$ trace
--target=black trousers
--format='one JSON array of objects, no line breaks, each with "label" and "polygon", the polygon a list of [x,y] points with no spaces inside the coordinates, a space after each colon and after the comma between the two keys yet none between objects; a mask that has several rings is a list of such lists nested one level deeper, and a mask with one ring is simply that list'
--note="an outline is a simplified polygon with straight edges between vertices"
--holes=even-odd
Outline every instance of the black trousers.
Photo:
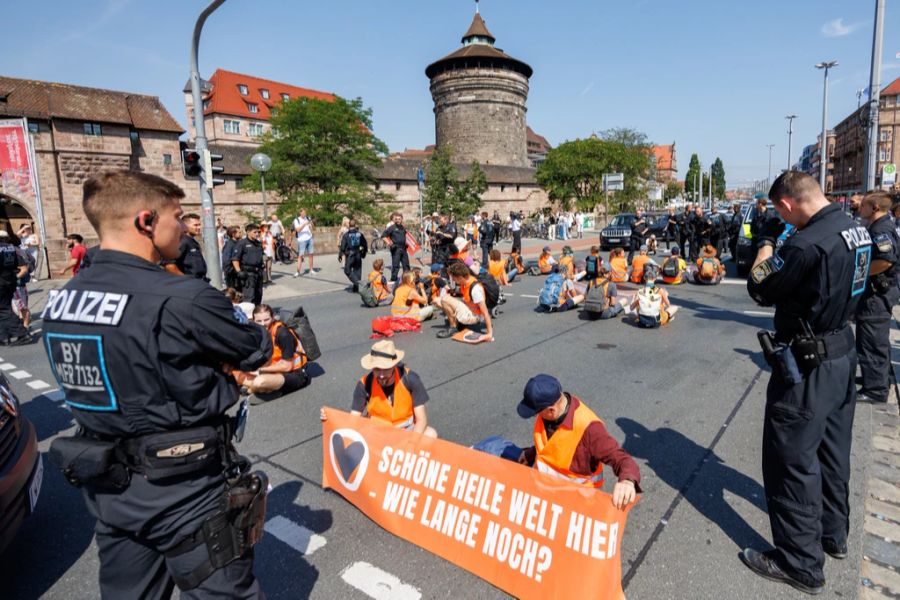
[{"label": "black trousers", "polygon": [[406,247],[400,247],[395,244],[390,248],[390,252],[392,260],[391,271],[391,281],[397,282],[398,278],[398,274],[402,265],[404,272],[409,270],[409,259]]},{"label": "black trousers", "polygon": [[628,264],[631,264],[633,256],[635,252],[639,251],[640,247],[642,244],[642,239],[634,237],[630,238],[629,251],[627,256],[627,260]]},{"label": "black trousers", "polygon": [[511,251],[516,252],[521,255],[521,230],[513,232],[513,239]]},{"label": "black trousers", "polygon": [[890,350],[890,325],[892,317],[890,307],[897,301],[898,291],[893,290],[887,294],[869,294],[861,301],[857,312],[856,345],[862,380],[861,391],[874,400],[879,401],[887,401],[889,388]]},{"label": "black trousers", "polygon": [[824,362],[810,373],[801,384],[789,386],[775,373],[768,383],[762,446],[762,466],[765,492],[777,564],[792,576],[810,585],[824,582],[822,538],[845,543],[849,529],[848,485],[850,476],[850,453],[856,394],[854,379],[857,359],[852,340],[848,340],[849,351],[846,355]]},{"label": "black trousers", "polygon": [[262,276],[261,272],[253,272],[242,269],[242,273],[246,273],[243,277],[241,290],[244,302],[252,302],[255,306],[262,302]]},{"label": "black trousers", "polygon": [[688,256],[687,245],[688,239],[689,239],[685,232],[679,231],[677,234],[677,242],[682,256]]},{"label": "black trousers", "polygon": [[5,286],[0,286],[0,342],[4,342],[10,338],[24,336],[28,334],[27,330],[13,311],[11,304],[15,291],[15,286]]},{"label": "black trousers", "polygon": [[344,272],[345,274],[352,284],[354,291],[358,291],[358,287],[362,276],[362,257],[357,253],[344,256]]},{"label": "black trousers", "polygon": [[482,264],[486,268],[489,263],[489,255],[493,247],[493,243],[485,245],[481,245],[482,255]]}]

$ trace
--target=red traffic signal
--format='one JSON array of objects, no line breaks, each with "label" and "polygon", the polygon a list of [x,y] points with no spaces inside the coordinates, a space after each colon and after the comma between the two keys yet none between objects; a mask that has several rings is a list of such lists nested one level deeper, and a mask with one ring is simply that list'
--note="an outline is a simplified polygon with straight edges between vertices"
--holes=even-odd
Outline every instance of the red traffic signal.
[{"label": "red traffic signal", "polygon": [[193,149],[182,150],[182,162],[183,172],[186,177],[195,177],[199,176],[202,170],[202,160],[201,153]]}]

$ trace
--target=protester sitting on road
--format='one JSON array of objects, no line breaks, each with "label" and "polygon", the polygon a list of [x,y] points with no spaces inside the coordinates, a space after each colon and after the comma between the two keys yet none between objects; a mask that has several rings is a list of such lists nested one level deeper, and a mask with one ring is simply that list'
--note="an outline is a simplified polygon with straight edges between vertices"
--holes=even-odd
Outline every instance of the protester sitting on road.
[{"label": "protester sitting on road", "polygon": [[428,299],[417,287],[415,274],[411,271],[406,271],[402,276],[400,284],[395,287],[391,307],[391,312],[393,316],[411,317],[421,321],[429,320],[433,315],[434,307],[428,304]]},{"label": "protester sitting on road", "polygon": [[637,325],[642,328],[657,328],[661,325],[665,325],[674,318],[679,308],[670,304],[668,292],[656,285],[656,272],[652,269],[647,269],[644,285],[636,294],[627,312],[635,314]]},{"label": "protester sitting on road", "polygon": [[484,332],[479,341],[493,341],[492,319],[486,303],[486,295],[483,285],[479,283],[467,266],[461,263],[453,263],[448,268],[448,274],[458,288],[461,297],[457,298],[450,294],[446,287],[440,292],[433,303],[444,312],[448,326],[437,334],[438,338],[444,339],[453,336],[453,330],[463,325],[467,328],[484,325]]},{"label": "protester sitting on road", "polygon": [[237,312],[235,314],[243,315],[247,322],[253,319],[253,313],[255,306],[249,302],[244,302],[242,294],[234,288],[229,287],[223,290],[223,294],[231,301]]},{"label": "protester sitting on road", "polygon": [[612,318],[623,312],[624,306],[617,300],[617,285],[609,279],[609,270],[605,265],[601,265],[597,278],[588,280],[588,289],[585,295],[583,312],[589,316],[603,320]]},{"label": "protester sitting on road", "polygon": [[[382,340],[375,343],[368,354],[361,358],[361,366],[370,372],[358,381],[354,391],[350,414],[368,418],[383,424],[412,431],[436,439],[437,434],[434,428],[428,425],[427,413],[425,405],[429,398],[428,394],[418,374],[407,367],[401,362],[406,352],[396,349],[392,340]],[[323,407],[320,411],[320,420],[327,420]]]},{"label": "protester sitting on road", "polygon": [[633,283],[641,283],[644,279],[644,266],[651,260],[648,254],[648,249],[647,245],[641,245],[639,249],[639,255],[633,258],[631,269],[630,280]]},{"label": "protester sitting on road", "polygon": [[462,262],[469,266],[471,266],[473,262],[473,258],[469,255],[469,243],[466,239],[459,237],[455,239],[453,246],[454,250],[450,256],[450,260],[457,260]]},{"label": "protester sitting on road", "polygon": [[547,274],[551,273],[552,267],[557,263],[556,259],[552,257],[550,246],[545,246],[542,251],[538,259],[538,267],[541,274]]},{"label": "protester sitting on road", "polygon": [[725,268],[717,257],[716,250],[712,245],[707,245],[702,248],[701,255],[696,264],[696,269],[692,269],[692,282],[703,285],[715,285],[721,282],[725,273]]},{"label": "protester sitting on road", "polygon": [[574,254],[573,249],[569,246],[564,246],[560,258],[558,262],[561,271],[563,268],[571,270],[574,269]]},{"label": "protester sitting on road", "polygon": [[382,258],[376,258],[373,263],[373,270],[369,273],[368,279],[372,284],[374,294],[377,301],[381,304],[389,301],[391,293],[391,285],[387,280],[383,272],[384,262]]},{"label": "protester sitting on road", "polygon": [[628,265],[625,253],[624,248],[618,247],[613,249],[610,253],[609,261],[610,265],[610,280],[613,282],[620,283],[628,281]]},{"label": "protester sitting on road", "polygon": [[646,243],[648,250],[648,254],[657,255],[657,240],[655,234],[651,234],[648,238]]},{"label": "protester sitting on road", "polygon": [[253,373],[249,373],[247,378],[242,382],[249,392],[266,401],[277,398],[307,386],[311,382],[306,367],[308,361],[298,336],[291,328],[275,318],[273,309],[268,304],[260,304],[253,310],[253,321],[267,329],[272,339],[273,353],[270,361]]},{"label": "protester sitting on road", "polygon": [[683,283],[686,269],[687,267],[686,262],[681,256],[679,246],[672,246],[670,251],[671,255],[663,263],[661,269],[662,281],[667,284],[672,285],[677,285]]},{"label": "protester sitting on road", "polygon": [[[508,275],[514,270],[516,271],[516,275],[524,275],[526,272],[526,266],[519,252],[511,251],[509,255],[508,265],[510,269]],[[510,276],[509,279],[511,283],[514,279],[514,277]]]},{"label": "protester sitting on road", "polygon": [[495,278],[500,285],[509,285],[513,278],[514,279],[518,272],[514,267],[507,272],[507,262],[502,260],[502,256],[499,250],[494,249],[490,251],[490,258],[487,268],[488,272]]},{"label": "protester sitting on road", "polygon": [[600,256],[600,248],[597,246],[592,246],[588,256],[585,260],[585,269],[584,278],[588,281],[596,279],[600,274],[600,269],[603,264],[602,258]]},{"label": "protester sitting on road", "polygon": [[555,265],[552,272],[547,278],[538,299],[538,311],[548,313],[569,311],[584,302],[584,295],[578,293],[575,286],[574,269],[569,269]]},{"label": "protester sitting on road", "polygon": [[609,433],[601,419],[575,395],[564,391],[560,382],[552,375],[540,374],[531,378],[526,384],[522,400],[518,403],[517,412],[524,419],[536,417],[533,432],[534,446],[526,448],[521,452],[518,462],[535,467],[539,472],[577,484],[598,489],[603,486],[603,466],[609,464],[618,480],[612,491],[612,502],[616,508],[622,509],[635,501],[637,493],[641,493],[639,468],[634,460]]}]

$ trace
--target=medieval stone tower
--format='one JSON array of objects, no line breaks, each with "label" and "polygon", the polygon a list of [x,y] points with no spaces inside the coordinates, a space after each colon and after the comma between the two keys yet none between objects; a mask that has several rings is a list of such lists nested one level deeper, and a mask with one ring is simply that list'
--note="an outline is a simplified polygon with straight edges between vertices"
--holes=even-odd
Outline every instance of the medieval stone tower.
[{"label": "medieval stone tower", "polygon": [[431,82],[430,87],[434,103],[436,142],[438,146],[448,145],[452,150],[454,162],[529,167],[526,143],[526,102],[529,89],[529,79],[533,72],[530,66],[508,55],[494,45],[495,39],[477,11],[470,26],[462,39],[462,47],[428,66],[425,72]]}]

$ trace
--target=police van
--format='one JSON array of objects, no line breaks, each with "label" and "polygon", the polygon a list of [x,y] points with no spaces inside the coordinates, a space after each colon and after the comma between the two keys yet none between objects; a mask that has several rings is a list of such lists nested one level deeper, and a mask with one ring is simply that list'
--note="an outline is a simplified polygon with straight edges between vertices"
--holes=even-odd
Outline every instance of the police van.
[{"label": "police van", "polygon": [[[741,277],[747,277],[756,255],[756,248],[752,238],[751,225],[757,214],[756,204],[752,204],[744,215],[738,236],[736,250],[736,256],[732,258],[736,264],[737,274]],[[776,243],[776,249],[780,248],[787,236],[794,227],[789,224],[785,224],[785,229],[779,238]],[[767,211],[775,215],[784,223],[779,213],[775,210],[774,206],[771,202],[767,204]]]}]

